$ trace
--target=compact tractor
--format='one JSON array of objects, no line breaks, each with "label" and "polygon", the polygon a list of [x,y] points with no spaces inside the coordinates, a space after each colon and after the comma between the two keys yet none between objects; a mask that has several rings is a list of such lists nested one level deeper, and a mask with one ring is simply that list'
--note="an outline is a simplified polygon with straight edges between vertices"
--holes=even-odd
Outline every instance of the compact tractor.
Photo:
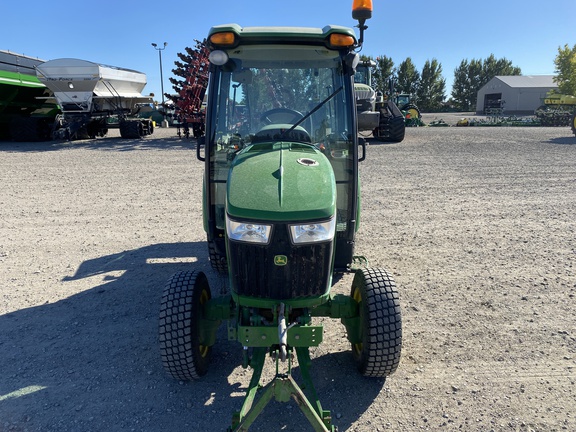
[{"label": "compact tractor", "polygon": [[[234,414],[228,431],[247,431],[271,399],[281,402],[295,401],[315,431],[335,431],[330,412],[322,407],[312,381],[310,348],[322,343],[323,327],[314,322],[317,317],[337,318],[343,323],[357,369],[365,376],[383,378],[395,372],[400,360],[402,338],[401,315],[397,289],[392,276],[382,268],[368,268],[366,258],[353,255],[360,214],[359,162],[366,157],[365,143],[358,138],[354,86],[354,76],[367,19],[372,16],[371,0],[354,0],[352,17],[359,21],[360,38],[349,28],[331,25],[320,28],[215,26],[210,31],[207,40],[210,62],[205,135],[198,140],[197,156],[205,165],[203,188],[203,219],[212,269],[228,275],[229,293],[213,297],[207,274],[201,270],[181,271],[172,276],[163,290],[159,323],[159,340],[163,367],[177,380],[197,380],[207,373],[220,324],[227,321],[227,338],[243,347],[243,367],[254,369],[241,409]],[[355,272],[349,294],[332,293],[330,288],[342,272]],[[276,376],[262,388],[259,384],[268,354],[276,366]],[[302,385],[291,374],[296,360],[299,367]]]}]

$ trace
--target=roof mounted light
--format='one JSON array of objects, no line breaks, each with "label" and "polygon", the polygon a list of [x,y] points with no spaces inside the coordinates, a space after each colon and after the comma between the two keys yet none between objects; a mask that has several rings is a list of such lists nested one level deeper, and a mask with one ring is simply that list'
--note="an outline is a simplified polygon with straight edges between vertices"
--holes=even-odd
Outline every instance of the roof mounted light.
[{"label": "roof mounted light", "polygon": [[215,33],[210,36],[210,41],[213,45],[218,46],[233,46],[235,43],[235,33],[226,31],[228,32],[221,32]]},{"label": "roof mounted light", "polygon": [[329,37],[329,44],[333,47],[351,47],[355,45],[355,39],[351,36],[347,34],[337,33],[332,33]]},{"label": "roof mounted light", "polygon": [[359,20],[364,20],[368,19],[372,17],[372,11],[373,9],[372,4],[372,0],[353,0],[352,15],[353,19]]},{"label": "roof mounted light", "polygon": [[229,58],[228,54],[224,51],[220,50],[216,50],[209,53],[209,61],[213,64],[217,66],[221,66],[227,63],[227,62]]},{"label": "roof mounted light", "polygon": [[365,23],[366,20],[372,17],[372,11],[373,9],[372,4],[372,0],[353,0],[352,11],[352,18],[358,20],[358,27],[360,31],[360,35],[358,43],[359,47],[363,42],[363,38],[364,30],[368,29]]}]

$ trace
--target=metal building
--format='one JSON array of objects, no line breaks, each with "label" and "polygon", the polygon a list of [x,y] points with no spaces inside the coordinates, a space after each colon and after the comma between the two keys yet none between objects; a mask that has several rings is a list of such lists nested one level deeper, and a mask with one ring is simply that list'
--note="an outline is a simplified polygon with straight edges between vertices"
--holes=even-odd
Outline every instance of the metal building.
[{"label": "metal building", "polygon": [[554,75],[527,75],[525,76],[497,76],[492,79],[478,91],[477,97],[476,114],[484,114],[502,112],[506,114],[525,115],[532,115],[536,109],[543,104],[543,99],[550,90],[558,88],[557,84],[553,81]]}]

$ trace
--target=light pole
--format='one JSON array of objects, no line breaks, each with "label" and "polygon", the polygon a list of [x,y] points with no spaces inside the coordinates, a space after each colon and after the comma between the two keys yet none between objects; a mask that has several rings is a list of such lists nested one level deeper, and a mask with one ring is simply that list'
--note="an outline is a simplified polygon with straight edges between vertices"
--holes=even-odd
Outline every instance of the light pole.
[{"label": "light pole", "polygon": [[159,46],[155,43],[150,44],[158,51],[159,55],[160,72],[161,84],[161,92],[163,115],[162,127],[168,127],[168,123],[166,119],[166,114],[165,110],[166,110],[164,103],[164,98],[163,79],[162,56],[162,52],[166,47],[168,42],[164,42],[162,48],[158,47]]}]

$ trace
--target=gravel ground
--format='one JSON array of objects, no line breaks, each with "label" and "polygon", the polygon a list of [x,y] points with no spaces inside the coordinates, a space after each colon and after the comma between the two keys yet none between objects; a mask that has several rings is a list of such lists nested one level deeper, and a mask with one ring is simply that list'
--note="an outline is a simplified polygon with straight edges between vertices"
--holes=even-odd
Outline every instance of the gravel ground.
[{"label": "gravel ground", "polygon": [[[312,351],[312,371],[324,408],[331,409],[339,431],[576,431],[576,310],[576,139],[567,128],[424,128],[408,129],[405,141],[394,145],[371,141],[361,167],[363,202],[357,253],[367,256],[372,266],[386,268],[395,276],[401,296],[404,336],[402,359],[398,371],[386,380],[367,380],[355,372],[342,324],[326,319],[324,343]],[[221,431],[227,428],[233,411],[239,408],[251,373],[241,368],[241,346],[226,339],[224,326],[214,350],[211,371],[201,382],[185,383],[172,380],[162,370],[157,345],[157,321],[162,286],[175,271],[197,267],[209,272],[214,292],[224,292],[227,283],[210,272],[201,221],[201,163],[196,160],[194,142],[177,139],[174,129],[158,129],[153,136],[136,141],[108,138],[67,143],[0,143],[0,431]],[[252,431],[308,431],[306,420],[294,405],[273,403],[261,416]],[[348,274],[332,288],[347,294],[352,279]],[[266,379],[272,376],[272,364],[268,364]]]}]

